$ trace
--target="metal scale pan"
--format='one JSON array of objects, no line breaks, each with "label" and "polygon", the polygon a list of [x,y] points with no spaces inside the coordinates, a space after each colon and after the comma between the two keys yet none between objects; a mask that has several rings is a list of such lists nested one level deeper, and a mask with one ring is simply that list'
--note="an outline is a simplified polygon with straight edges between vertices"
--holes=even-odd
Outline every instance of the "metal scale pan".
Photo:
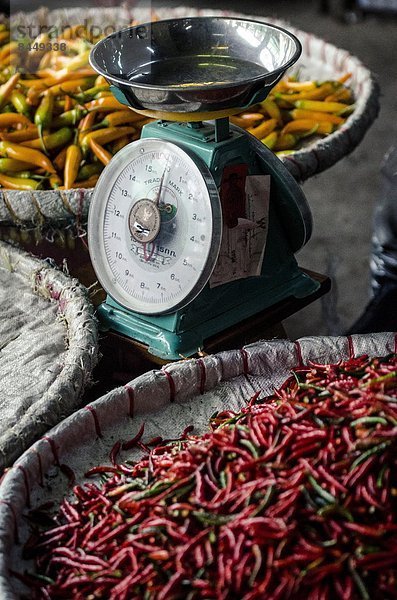
[{"label": "metal scale pan", "polygon": [[124,29],[109,36],[96,45],[91,54],[90,61],[94,69],[105,77],[115,87],[114,94],[124,103],[151,116],[173,120],[200,120],[233,114],[265,98],[287,69],[296,62],[301,53],[301,44],[294,35],[279,27],[246,19],[219,17],[194,17],[159,21]]}]

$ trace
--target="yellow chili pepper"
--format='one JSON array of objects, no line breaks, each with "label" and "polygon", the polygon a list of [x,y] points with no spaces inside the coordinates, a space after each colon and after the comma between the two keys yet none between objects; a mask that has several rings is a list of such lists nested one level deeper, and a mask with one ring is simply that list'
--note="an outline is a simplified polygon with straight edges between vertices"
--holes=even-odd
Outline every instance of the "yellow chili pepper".
[{"label": "yellow chili pepper", "polygon": [[301,109],[297,109],[297,108],[290,111],[290,114],[293,119],[312,119],[316,121],[327,121],[338,125],[344,123],[345,119],[333,113],[327,113],[319,111]]},{"label": "yellow chili pepper", "polygon": [[[54,75],[54,79],[58,81],[71,73],[71,72],[76,71],[82,67],[87,67],[90,50],[81,53],[69,59],[66,66],[58,71],[55,71]],[[94,76],[96,75],[92,68],[86,68],[84,72]]]},{"label": "yellow chili pepper", "polygon": [[0,52],[0,64],[5,65],[3,62],[8,56],[16,51],[18,47],[18,43],[14,41],[8,43],[1,47]]},{"label": "yellow chili pepper", "polygon": [[28,169],[32,166],[28,163],[10,158],[0,158],[0,173],[16,172],[22,171]]},{"label": "yellow chili pepper", "polygon": [[[80,121],[78,127],[78,143],[82,146],[84,138],[87,133],[92,130],[96,117],[96,112],[92,112],[84,116]],[[85,150],[88,148],[85,146]]]},{"label": "yellow chili pepper", "polygon": [[337,113],[342,110],[346,108],[346,104],[335,102],[326,102],[311,100],[299,100],[295,102],[295,107],[301,109],[311,110],[323,112]]},{"label": "yellow chili pepper", "polygon": [[8,100],[12,92],[16,86],[20,77],[20,73],[16,73],[11,76],[7,82],[0,86],[0,109],[4,107]]},{"label": "yellow chili pepper", "polygon": [[336,88],[335,82],[325,82],[312,90],[306,91],[302,91],[295,93],[290,94],[286,93],[282,94],[278,93],[275,94],[276,100],[283,100],[292,104],[300,100],[324,100],[326,96],[334,92]]},{"label": "yellow chili pepper", "polygon": [[106,149],[93,139],[90,139],[90,146],[92,151],[99,160],[105,165],[109,163],[112,158],[112,154],[108,151]]},{"label": "yellow chili pepper", "polygon": [[80,188],[87,189],[94,187],[99,178],[99,175],[94,175],[87,179],[82,181],[76,182],[71,186],[72,189],[76,188]]},{"label": "yellow chili pepper", "polygon": [[33,78],[31,79],[20,79],[19,84],[25,88],[31,89],[32,88],[40,88],[43,90],[47,88],[48,87],[47,82],[45,79]]},{"label": "yellow chili pepper", "polygon": [[351,78],[352,74],[351,72],[348,72],[338,78],[339,83],[343,84],[344,83],[349,79]]},{"label": "yellow chili pepper", "polygon": [[11,94],[10,97],[11,102],[17,112],[28,117],[29,117],[30,113],[29,104],[28,106],[27,100],[25,96],[20,90],[14,89]]},{"label": "yellow chili pepper", "polygon": [[29,106],[37,107],[39,104],[41,100],[41,94],[44,88],[44,86],[42,87],[33,87],[29,88],[26,95],[26,99]]},{"label": "yellow chili pepper", "polygon": [[261,113],[246,112],[248,113],[240,113],[239,115],[231,116],[230,121],[234,124],[245,129],[249,127],[254,127],[260,123],[264,119],[264,115]]},{"label": "yellow chili pepper", "polygon": [[327,102],[343,102],[350,103],[352,100],[352,95],[351,91],[347,88],[344,87],[339,89],[325,98],[326,103]]},{"label": "yellow chili pepper", "polygon": [[52,52],[46,52],[41,58],[39,64],[39,69],[44,69],[48,67],[51,63],[53,56],[52,57]]},{"label": "yellow chili pepper", "polygon": [[259,139],[261,139],[265,137],[276,128],[278,122],[276,118],[269,118],[271,119],[264,120],[261,124],[256,127],[252,128],[248,128],[247,131]]},{"label": "yellow chili pepper", "polygon": [[101,75],[98,75],[95,80],[95,86],[109,85],[105,78]]},{"label": "yellow chili pepper", "polygon": [[129,136],[123,136],[114,142],[112,146],[112,151],[113,155],[116,153],[129,143],[130,143],[130,139]]},{"label": "yellow chili pepper", "polygon": [[[117,111],[109,114],[101,121],[101,125],[108,127],[121,125],[123,124],[136,122],[142,119],[142,115],[139,114],[130,109],[129,110]],[[263,118],[263,115],[260,116]]]},{"label": "yellow chili pepper", "polygon": [[316,134],[324,135],[332,133],[334,129],[334,124],[330,122],[324,121],[317,122],[311,119],[297,119],[286,124],[281,131],[281,135],[289,133],[295,133],[301,137]]},{"label": "yellow chili pepper", "polygon": [[87,133],[87,130],[91,130],[92,127],[95,121],[96,117],[97,116],[95,112],[89,112],[82,118],[81,119],[78,125],[78,129],[80,133]]},{"label": "yellow chili pepper", "polygon": [[264,100],[260,104],[265,111],[266,111],[270,118],[276,119],[278,123],[282,124],[282,117],[280,109],[276,102],[268,97]]},{"label": "yellow chili pepper", "polygon": [[16,127],[18,125],[23,125],[27,126],[32,125],[31,121],[24,115],[16,113],[2,113],[0,116],[0,128]]},{"label": "yellow chili pepper", "polygon": [[[60,79],[65,81],[69,81],[80,78],[90,78],[94,82],[96,76],[96,72],[90,67],[88,63],[86,65],[71,72],[69,72],[66,77],[66,72],[60,77],[61,70],[64,71],[64,69],[58,70],[52,70],[53,76],[56,79],[56,83],[61,83]],[[71,59],[67,58],[63,59],[67,61]]]},{"label": "yellow chili pepper", "polygon": [[25,147],[11,142],[1,141],[0,144],[0,154],[6,157],[13,158],[41,167],[46,171],[52,173],[56,172],[54,167],[48,157],[38,150]]},{"label": "yellow chili pepper", "polygon": [[281,135],[279,136],[273,148],[275,151],[286,150],[291,149],[295,147],[298,141],[298,137],[297,136],[290,133],[285,133],[287,134]]},{"label": "yellow chili pepper", "polygon": [[63,171],[65,164],[67,147],[64,147],[57,155],[53,160],[54,165],[58,171]]},{"label": "yellow chili pepper", "polygon": [[265,137],[261,140],[263,144],[267,146],[269,149],[273,149],[277,141],[279,135],[277,131],[273,131],[270,133]]},{"label": "yellow chili pepper", "polygon": [[317,123],[316,133],[322,135],[326,135],[332,133],[335,129],[335,125],[330,122],[322,121]]},{"label": "yellow chili pepper", "polygon": [[316,82],[311,80],[307,81],[296,81],[288,80],[288,79],[283,82],[284,84],[284,88],[288,90],[297,91],[308,91],[312,90],[316,88]]},{"label": "yellow chili pepper", "polygon": [[77,177],[80,165],[82,158],[82,153],[80,147],[76,144],[72,144],[67,147],[66,154],[64,169],[64,185],[65,189],[70,189],[74,183]]},{"label": "yellow chili pepper", "polygon": [[106,97],[93,100],[85,104],[86,108],[89,110],[125,110],[126,106],[118,101],[114,96],[108,96]]},{"label": "yellow chili pepper", "polygon": [[[110,91],[101,91],[96,94],[95,99],[99,99],[107,97],[111,97],[112,96],[112,92]],[[87,100],[88,102],[88,99]]]},{"label": "yellow chili pepper", "polygon": [[73,79],[75,80],[61,82],[49,87],[45,94],[50,93],[55,94],[53,95],[58,95],[62,93],[69,92],[81,89],[89,88],[92,83],[92,77],[83,77],[85,78]]},{"label": "yellow chili pepper", "polygon": [[3,67],[6,66],[11,65],[13,66],[18,65],[19,58],[19,54],[16,52],[12,52],[9,54],[4,58],[3,57],[2,63]]},{"label": "yellow chili pepper", "polygon": [[[315,128],[317,132],[319,123],[311,119],[297,119],[292,121],[291,121],[284,126],[281,131],[281,135],[292,132],[300,134],[306,132],[311,131]],[[331,125],[332,128],[332,124]]]},{"label": "yellow chili pepper", "polygon": [[339,84],[332,82],[325,82],[313,90],[305,91],[300,92],[300,98],[297,99],[321,100],[331,93],[335,91],[336,88]]},{"label": "yellow chili pepper", "polygon": [[7,40],[9,39],[10,33],[9,31],[5,30],[4,30],[0,32],[0,44],[1,44]]},{"label": "yellow chili pepper", "polygon": [[67,95],[65,97],[64,107],[63,107],[65,112],[69,112],[68,111],[73,109],[75,104],[75,102],[71,96]]},{"label": "yellow chili pepper", "polygon": [[7,133],[0,133],[0,137],[2,140],[17,143],[21,143],[30,140],[36,139],[38,136],[38,130],[36,126],[31,126],[24,129]]},{"label": "yellow chili pepper", "polygon": [[62,185],[62,180],[59,176],[58,174],[52,174],[49,179],[49,183],[51,188],[54,189],[60,188]]},{"label": "yellow chili pepper", "polygon": [[88,133],[83,137],[82,144],[83,152],[87,152],[90,142],[93,138],[97,142],[102,145],[114,141],[119,138],[129,134],[132,134],[136,131],[134,127],[124,126],[126,127],[113,127],[96,130]]},{"label": "yellow chili pepper", "polygon": [[0,185],[7,189],[22,190],[35,190],[39,187],[41,182],[33,179],[25,178],[12,177],[4,174],[0,174]]}]

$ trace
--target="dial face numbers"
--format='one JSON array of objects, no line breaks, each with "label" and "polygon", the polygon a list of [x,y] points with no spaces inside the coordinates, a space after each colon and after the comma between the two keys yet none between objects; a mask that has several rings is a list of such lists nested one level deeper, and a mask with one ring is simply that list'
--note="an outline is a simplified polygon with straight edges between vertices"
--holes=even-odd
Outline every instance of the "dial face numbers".
[{"label": "dial face numbers", "polygon": [[199,293],[211,274],[218,254],[221,235],[221,220],[218,194],[210,173],[203,165],[199,167],[193,159],[177,145],[157,139],[142,139],[123,148],[112,160],[104,171],[96,187],[91,204],[89,218],[89,237],[90,253],[97,276],[105,289],[115,300],[128,309],[147,314],[159,314],[172,311],[188,303]]}]

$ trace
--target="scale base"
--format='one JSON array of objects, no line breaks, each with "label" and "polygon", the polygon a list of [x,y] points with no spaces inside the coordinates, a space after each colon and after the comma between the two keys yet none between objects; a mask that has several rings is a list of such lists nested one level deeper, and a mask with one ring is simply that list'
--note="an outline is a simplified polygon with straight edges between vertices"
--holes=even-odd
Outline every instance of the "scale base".
[{"label": "scale base", "polygon": [[226,329],[238,325],[244,320],[288,298],[293,298],[301,300],[318,292],[320,283],[301,270],[297,270],[295,277],[277,285],[263,294],[258,291],[255,296],[248,299],[243,297],[240,303],[228,307],[222,306],[223,312],[217,315],[209,309],[206,316],[195,323],[191,321],[190,326],[183,327],[184,319],[180,317],[172,320],[169,329],[164,326],[164,317],[147,317],[125,310],[109,297],[98,309],[98,314],[102,329],[114,331],[142,343],[148,347],[148,352],[154,356],[166,361],[179,360],[184,357],[192,356],[205,348],[205,341]]}]

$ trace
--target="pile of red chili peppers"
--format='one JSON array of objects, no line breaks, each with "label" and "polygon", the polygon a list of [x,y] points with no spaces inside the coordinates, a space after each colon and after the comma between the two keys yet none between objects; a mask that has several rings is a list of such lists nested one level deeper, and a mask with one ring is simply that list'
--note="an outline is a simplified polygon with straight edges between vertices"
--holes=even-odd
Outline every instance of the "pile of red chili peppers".
[{"label": "pile of red chili peppers", "polygon": [[151,447],[136,436],[128,446],[139,444],[147,453],[136,463],[117,462],[116,446],[112,452],[113,466],[94,468],[87,475],[106,472],[106,481],[74,486],[74,500],[64,500],[55,526],[39,533],[29,551],[36,554],[37,575],[28,576],[37,598],[55,599],[158,600],[230,599],[247,600],[308,599],[312,600],[395,599],[397,595],[397,354],[378,359],[358,358],[335,365],[311,365],[297,369],[273,396],[260,400],[257,394],[239,414],[227,411],[212,417],[210,433],[200,437],[186,433],[179,441],[163,441]]}]

